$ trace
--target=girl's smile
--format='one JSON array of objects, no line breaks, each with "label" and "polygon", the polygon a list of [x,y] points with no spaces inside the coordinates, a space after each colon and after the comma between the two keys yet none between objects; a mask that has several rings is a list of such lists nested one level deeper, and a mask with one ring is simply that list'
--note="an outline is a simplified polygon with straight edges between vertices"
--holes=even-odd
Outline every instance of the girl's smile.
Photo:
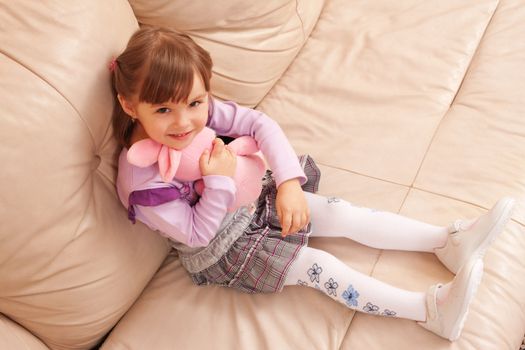
[{"label": "girl's smile", "polygon": [[178,134],[170,134],[168,135],[178,141],[182,141],[191,136],[194,136],[192,131],[189,131],[189,132]]}]

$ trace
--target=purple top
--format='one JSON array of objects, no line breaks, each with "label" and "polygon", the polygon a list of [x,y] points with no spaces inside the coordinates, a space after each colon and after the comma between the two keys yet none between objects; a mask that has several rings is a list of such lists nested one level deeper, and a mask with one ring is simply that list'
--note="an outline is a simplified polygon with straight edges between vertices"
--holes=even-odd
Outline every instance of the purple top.
[{"label": "purple top", "polygon": [[[203,176],[204,190],[200,199],[194,191],[192,182],[181,182],[175,179],[168,184],[162,181],[156,164],[146,168],[135,167],[127,162],[127,147],[120,152],[117,182],[117,191],[122,204],[129,209],[130,220],[136,218],[164,236],[191,247],[206,246],[215,235],[229,207],[233,203],[236,189],[233,180],[229,177],[218,175]],[[252,136],[257,142],[269,165],[278,186],[285,181],[297,177],[302,185],[306,178],[295,153],[278,124],[262,112],[239,106],[232,102],[224,102],[210,99],[210,105],[207,126],[214,130],[220,135],[235,137],[246,135]],[[132,193],[132,205],[128,202]]]}]

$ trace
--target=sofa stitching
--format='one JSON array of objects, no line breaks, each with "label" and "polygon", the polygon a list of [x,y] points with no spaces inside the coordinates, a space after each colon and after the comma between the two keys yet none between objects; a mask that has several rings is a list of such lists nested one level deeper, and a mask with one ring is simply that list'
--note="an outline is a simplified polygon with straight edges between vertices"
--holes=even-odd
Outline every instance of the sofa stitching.
[{"label": "sofa stitching", "polygon": [[303,46],[307,39],[304,26],[304,23],[300,15],[299,10],[299,1],[297,0],[295,2],[295,12],[297,16],[297,17],[301,23],[302,38]]},{"label": "sofa stitching", "polygon": [[316,164],[326,167],[339,170],[353,174],[384,182],[388,183],[405,187],[409,188],[409,185],[404,184],[390,180],[381,178],[366,174],[360,173],[360,172],[332,165],[323,163],[316,160]]},{"label": "sofa stitching", "polygon": [[300,54],[307,43],[309,38],[315,30],[321,17],[322,17],[326,4],[326,0],[323,0],[323,4],[320,10],[316,20],[315,24],[312,25],[309,36],[307,36],[305,31],[304,24],[299,12],[299,0],[295,0],[296,8],[295,7],[297,17],[301,23],[301,28],[303,36],[303,39],[294,57],[290,61],[287,67],[283,71],[280,76],[270,88],[266,92],[255,105],[256,110],[261,102],[265,100],[268,95],[273,89],[282,79],[286,74],[286,73],[294,63],[297,59]]},{"label": "sofa stitching", "polygon": [[477,56],[481,46],[482,46],[482,41],[486,34],[498,9],[499,1],[498,0],[491,15],[483,32],[480,37],[478,44],[474,50],[471,58],[466,68],[462,78],[451,101],[449,105],[449,110],[455,102],[458,95],[461,90],[466,77],[468,76],[473,62]]},{"label": "sofa stitching", "polygon": [[468,76],[471,69],[472,64],[479,51],[482,42],[498,8],[499,0],[498,0],[490,18],[479,40],[478,44],[472,54],[472,56],[466,68],[462,78],[450,103],[447,109],[443,114],[438,124],[434,130],[434,132],[426,149],[420,163],[419,168],[418,168],[410,186],[410,188],[417,188],[414,185],[420,173],[423,166],[440,128],[444,120],[449,112],[451,108],[454,104],[458,95],[461,90],[466,77]]},{"label": "sofa stitching", "polygon": [[[399,186],[403,187],[408,189],[407,194],[403,200],[400,208],[398,212],[399,213],[409,195],[410,191],[415,190],[445,198],[453,200],[460,202],[477,207],[483,209],[488,210],[491,208],[486,208],[470,201],[455,197],[445,194],[429,190],[412,185],[407,185],[399,183],[393,181],[372,176],[361,173],[351,170],[331,165],[325,164],[321,162],[317,162],[318,165],[329,168],[338,170],[360,176],[375,180],[382,182]],[[513,219],[512,220],[519,224],[524,225],[519,220]]]}]

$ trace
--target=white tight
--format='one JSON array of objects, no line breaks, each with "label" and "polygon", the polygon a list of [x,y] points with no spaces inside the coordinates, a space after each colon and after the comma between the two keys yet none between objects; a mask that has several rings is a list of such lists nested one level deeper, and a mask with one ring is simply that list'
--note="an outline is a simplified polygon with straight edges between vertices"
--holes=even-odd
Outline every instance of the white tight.
[{"label": "white tight", "polygon": [[432,225],[388,212],[379,211],[372,209],[355,206],[348,202],[334,197],[326,197],[306,192],[305,193],[311,212],[312,237],[345,237],[368,246],[379,249],[432,252],[434,248],[445,246],[448,233],[447,228]]},{"label": "white tight", "polygon": [[[301,285],[319,289],[327,295],[353,309],[378,315],[399,317],[422,321],[426,320],[425,292],[413,292],[397,288],[354,270],[329,253],[306,246],[290,269],[284,285]],[[355,206],[341,199],[331,197],[329,198],[305,192],[311,211],[312,237],[345,237],[374,248],[430,252],[446,243],[448,233],[447,228],[431,225],[398,215]]]}]

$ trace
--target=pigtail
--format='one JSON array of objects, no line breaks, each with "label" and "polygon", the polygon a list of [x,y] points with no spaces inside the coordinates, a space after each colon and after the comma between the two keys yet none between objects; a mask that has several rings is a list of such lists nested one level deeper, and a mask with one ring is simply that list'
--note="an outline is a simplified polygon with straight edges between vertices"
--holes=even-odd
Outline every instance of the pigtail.
[{"label": "pigtail", "polygon": [[121,75],[122,73],[119,68],[118,58],[114,58],[110,63],[108,67],[111,73],[111,80],[114,99],[114,103],[112,120],[114,137],[115,137],[121,147],[130,147],[130,141],[134,126],[133,120],[124,111],[118,99],[118,92],[116,87],[119,86],[119,83],[122,78]]},{"label": "pigtail", "polygon": [[131,117],[126,114],[122,108],[115,93],[115,98],[113,112],[113,131],[114,135],[120,146],[125,147],[129,147],[132,133],[135,125]]}]

